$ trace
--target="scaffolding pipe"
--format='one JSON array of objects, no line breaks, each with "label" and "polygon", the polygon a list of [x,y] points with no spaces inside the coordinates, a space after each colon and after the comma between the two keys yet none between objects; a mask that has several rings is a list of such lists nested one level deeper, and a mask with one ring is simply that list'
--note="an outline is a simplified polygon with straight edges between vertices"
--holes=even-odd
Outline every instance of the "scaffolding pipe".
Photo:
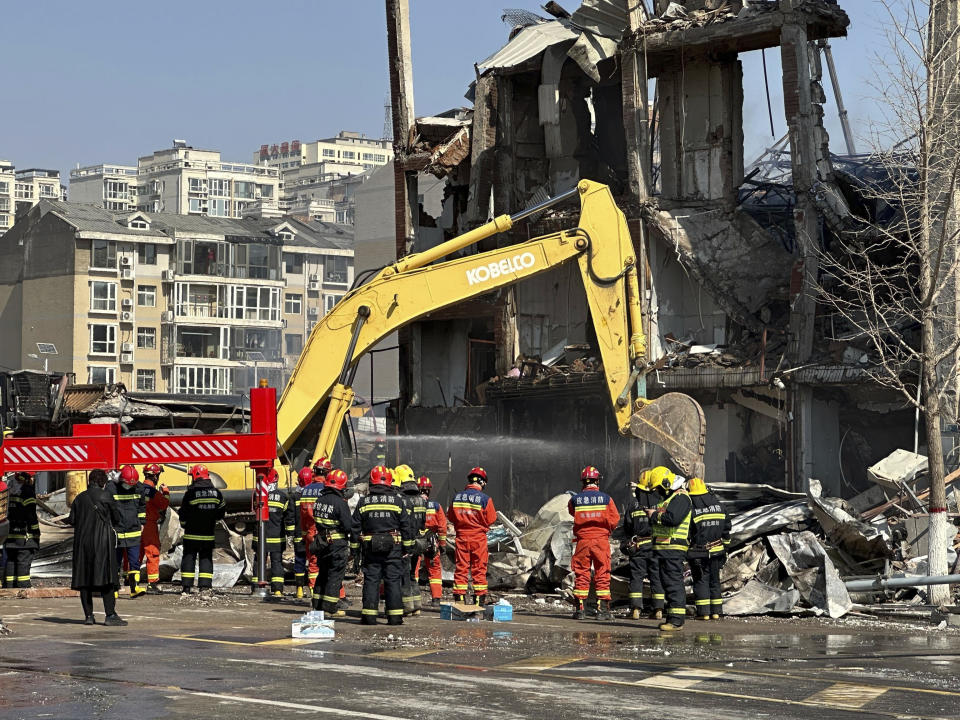
[{"label": "scaffolding pipe", "polygon": [[843,102],[839,80],[834,61],[830,44],[825,40],[821,40],[818,44],[823,51],[827,64],[836,104],[848,154],[852,156],[856,154],[854,139],[848,117],[848,113]]},{"label": "scaffolding pipe", "polygon": [[865,592],[910,587],[949,584],[960,584],[960,574],[939,576],[922,576],[892,577],[888,578],[880,577],[861,579],[852,579],[844,581],[846,589],[851,592]]}]

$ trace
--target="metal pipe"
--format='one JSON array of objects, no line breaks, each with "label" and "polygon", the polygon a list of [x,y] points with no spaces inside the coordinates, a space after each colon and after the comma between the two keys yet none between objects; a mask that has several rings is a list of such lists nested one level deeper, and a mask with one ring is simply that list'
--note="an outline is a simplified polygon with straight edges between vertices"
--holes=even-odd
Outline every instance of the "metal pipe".
[{"label": "metal pipe", "polygon": [[826,59],[842,129],[844,136],[847,149],[849,155],[856,155],[856,151],[853,134],[849,123],[848,114],[843,102],[838,76],[834,62],[831,46],[825,39],[818,43],[823,52]]},{"label": "metal pipe", "polygon": [[384,270],[385,274],[399,273],[423,267],[452,253],[477,243],[496,234],[510,230],[515,223],[561,202],[579,193],[579,187],[576,186],[567,191],[528,208],[512,216],[502,215],[477,228],[427,250],[407,256],[399,260],[391,267]]},{"label": "metal pipe", "polygon": [[939,576],[916,576],[884,578],[884,577],[844,580],[846,590],[853,592],[864,592],[898,588],[947,584],[960,584],[960,574]]}]

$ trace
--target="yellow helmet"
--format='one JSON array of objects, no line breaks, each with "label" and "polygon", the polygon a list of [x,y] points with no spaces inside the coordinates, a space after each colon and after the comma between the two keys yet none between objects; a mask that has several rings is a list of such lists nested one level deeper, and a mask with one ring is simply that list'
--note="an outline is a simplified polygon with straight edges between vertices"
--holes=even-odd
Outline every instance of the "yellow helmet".
[{"label": "yellow helmet", "polygon": [[411,481],[416,482],[416,478],[412,469],[407,464],[401,464],[394,468],[393,475],[393,484],[399,487],[402,483]]},{"label": "yellow helmet", "polygon": [[650,490],[650,476],[651,470],[650,469],[642,470],[635,485],[642,490],[646,491]]},{"label": "yellow helmet", "polygon": [[669,491],[676,475],[667,468],[663,466],[659,466],[649,470],[647,476],[649,484],[649,489],[654,490],[663,489]]},{"label": "yellow helmet", "polygon": [[688,493],[691,495],[702,495],[707,493],[708,489],[703,479],[696,477],[690,479],[688,485]]}]

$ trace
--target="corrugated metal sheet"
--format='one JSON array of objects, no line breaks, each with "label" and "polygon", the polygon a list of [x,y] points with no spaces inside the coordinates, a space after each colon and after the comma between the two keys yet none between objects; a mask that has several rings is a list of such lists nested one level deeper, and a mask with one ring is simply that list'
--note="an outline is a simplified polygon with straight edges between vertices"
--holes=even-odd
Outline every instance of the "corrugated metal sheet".
[{"label": "corrugated metal sheet", "polygon": [[507,68],[514,67],[536,56],[552,45],[564,42],[573,42],[578,38],[580,33],[564,22],[557,20],[529,26],[523,29],[497,53],[478,63],[479,67],[484,69]]},{"label": "corrugated metal sheet", "polygon": [[64,392],[63,411],[69,413],[83,413],[91,409],[103,398],[104,394],[105,386],[101,385],[81,385],[69,386]]},{"label": "corrugated metal sheet", "polygon": [[571,20],[577,27],[604,37],[620,40],[627,29],[629,24],[627,0],[583,0],[581,7],[573,13]]}]

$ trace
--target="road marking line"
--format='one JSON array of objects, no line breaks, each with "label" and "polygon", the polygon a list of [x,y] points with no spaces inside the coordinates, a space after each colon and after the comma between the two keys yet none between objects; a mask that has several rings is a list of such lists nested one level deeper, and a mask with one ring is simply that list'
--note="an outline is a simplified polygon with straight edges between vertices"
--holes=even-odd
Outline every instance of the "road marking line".
[{"label": "road marking line", "polygon": [[252,646],[256,644],[252,642],[240,642],[206,638],[195,637],[183,635],[156,635],[155,637],[167,639],[182,640],[220,644],[239,646]]},{"label": "road marking line", "polygon": [[386,659],[409,659],[437,652],[442,648],[433,648],[429,649],[417,648],[409,648],[405,649],[396,649],[374,652],[365,656]]},{"label": "road marking line", "polygon": [[861,708],[886,693],[888,688],[844,683],[836,683],[824,689],[805,699],[805,703],[829,705],[834,707],[853,708]]},{"label": "road marking line", "polygon": [[324,642],[324,639],[317,638],[313,639],[309,638],[280,638],[280,639],[258,642],[254,645],[261,646],[294,646],[314,644],[320,642]]},{"label": "road marking line", "polygon": [[687,689],[701,682],[724,675],[722,671],[703,669],[694,669],[680,669],[647,677],[634,683],[638,685],[672,689]]},{"label": "road marking line", "polygon": [[390,716],[351,710],[342,708],[336,708],[247,697],[213,693],[190,691],[187,693],[194,696],[244,703],[266,705],[283,708],[309,711],[328,714],[335,714],[348,717],[363,718],[370,720],[406,720],[397,716]]},{"label": "road marking line", "polygon": [[582,656],[568,656],[540,655],[526,658],[493,667],[490,669],[503,670],[510,670],[533,671],[545,670],[580,661],[585,658]]}]

